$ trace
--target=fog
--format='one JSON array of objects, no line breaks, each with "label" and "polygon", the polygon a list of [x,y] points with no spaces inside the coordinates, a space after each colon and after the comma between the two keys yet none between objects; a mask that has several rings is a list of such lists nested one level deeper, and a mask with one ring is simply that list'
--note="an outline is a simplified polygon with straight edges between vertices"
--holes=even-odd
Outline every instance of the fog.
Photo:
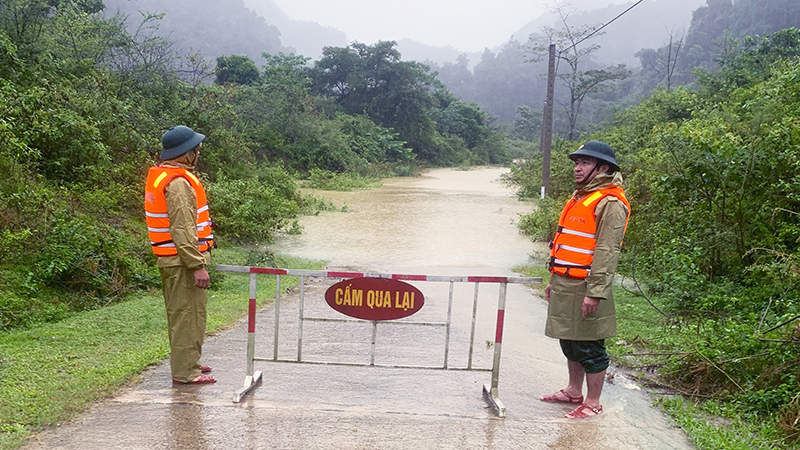
[{"label": "fog", "polygon": [[[448,46],[463,51],[471,52],[495,47],[507,41],[524,25],[546,13],[554,0],[408,0],[401,2],[396,0],[245,0],[245,5],[252,9],[257,9],[265,3],[272,1],[292,20],[315,22],[323,26],[335,28],[346,34],[348,40],[371,44],[381,40],[401,40],[406,39],[433,46]],[[602,0],[572,0],[571,4],[573,9],[586,10],[598,8],[613,4],[630,3],[626,1]]]}]

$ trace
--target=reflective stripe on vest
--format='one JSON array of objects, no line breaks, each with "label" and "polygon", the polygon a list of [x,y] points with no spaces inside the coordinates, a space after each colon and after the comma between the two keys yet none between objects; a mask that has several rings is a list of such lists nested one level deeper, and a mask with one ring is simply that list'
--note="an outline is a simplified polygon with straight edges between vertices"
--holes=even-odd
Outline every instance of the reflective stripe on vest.
[{"label": "reflective stripe on vest", "polygon": [[550,273],[556,273],[573,278],[583,279],[587,277],[590,272],[596,245],[596,232],[597,224],[594,212],[597,205],[602,198],[613,196],[620,199],[627,209],[626,226],[630,213],[630,205],[622,189],[617,186],[610,186],[596,191],[582,198],[573,197],[567,203],[561,213],[556,234],[551,244],[551,255],[549,265]]},{"label": "reflective stripe on vest", "polygon": [[176,177],[183,177],[189,182],[196,195],[196,228],[198,240],[198,247],[201,252],[208,251],[213,244],[213,237],[206,193],[200,181],[190,172],[184,168],[162,167],[152,167],[149,171],[145,191],[145,212],[147,228],[153,251],[156,256],[174,256],[178,254],[169,229],[170,225],[165,193],[166,186]]}]

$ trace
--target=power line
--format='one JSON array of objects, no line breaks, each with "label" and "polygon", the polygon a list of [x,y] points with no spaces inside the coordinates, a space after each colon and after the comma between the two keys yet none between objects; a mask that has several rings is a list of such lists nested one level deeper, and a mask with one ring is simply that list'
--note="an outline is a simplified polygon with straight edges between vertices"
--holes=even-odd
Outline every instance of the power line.
[{"label": "power line", "polygon": [[634,4],[621,13],[617,16],[597,29],[574,44],[566,49],[559,51],[560,54],[571,49],[575,47],[582,42],[600,31],[604,28],[612,23],[618,19],[638,5],[645,0],[639,0]]}]

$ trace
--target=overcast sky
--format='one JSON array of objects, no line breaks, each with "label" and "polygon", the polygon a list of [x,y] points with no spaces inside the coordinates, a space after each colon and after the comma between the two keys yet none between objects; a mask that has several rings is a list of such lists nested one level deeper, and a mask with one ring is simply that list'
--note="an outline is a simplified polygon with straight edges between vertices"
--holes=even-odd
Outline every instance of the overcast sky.
[{"label": "overcast sky", "polygon": [[[546,6],[555,0],[273,0],[291,19],[311,21],[338,29],[346,33],[348,40],[371,44],[381,40],[399,40],[406,38],[426,44],[441,46],[449,45],[461,51],[478,51],[504,43],[521,27],[546,11]],[[613,3],[626,3],[626,0],[574,0],[573,4],[585,9],[585,5],[602,6]]]}]

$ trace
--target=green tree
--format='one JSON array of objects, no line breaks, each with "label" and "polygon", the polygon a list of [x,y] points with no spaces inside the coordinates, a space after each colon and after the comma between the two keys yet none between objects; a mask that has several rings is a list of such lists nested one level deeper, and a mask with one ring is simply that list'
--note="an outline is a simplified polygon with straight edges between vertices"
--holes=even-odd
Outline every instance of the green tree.
[{"label": "green tree", "polygon": [[773,76],[773,71],[775,67],[788,61],[798,61],[800,57],[800,30],[796,28],[789,28],[775,33],[762,36],[748,36],[740,40],[731,41],[731,51],[721,57],[718,61],[719,69],[715,71],[700,70],[696,71],[698,79],[709,97],[722,102],[736,89],[749,87],[759,82],[767,80]]},{"label": "green tree", "polygon": [[230,83],[250,85],[255,83],[259,79],[260,75],[259,71],[255,64],[250,58],[240,55],[233,55],[229,56],[218,56],[216,62],[217,66],[215,83],[221,85],[221,84]]},{"label": "green tree", "polygon": [[435,93],[440,107],[434,110],[433,117],[436,123],[437,130],[442,134],[449,134],[461,137],[469,148],[475,148],[486,140],[489,134],[488,119],[486,113],[482,111],[476,103],[464,103],[445,89],[440,89]]},{"label": "green tree", "polygon": [[436,151],[433,141],[435,127],[430,115],[432,109],[436,104],[432,92],[438,85],[426,66],[419,63],[401,61],[399,52],[394,48],[397,43],[383,41],[372,46],[356,43],[346,48],[329,47],[324,49],[322,58],[314,64],[314,91],[332,97],[345,113],[352,114],[366,113],[376,123],[396,130],[402,140],[408,142],[419,156],[427,160],[434,160]]}]

